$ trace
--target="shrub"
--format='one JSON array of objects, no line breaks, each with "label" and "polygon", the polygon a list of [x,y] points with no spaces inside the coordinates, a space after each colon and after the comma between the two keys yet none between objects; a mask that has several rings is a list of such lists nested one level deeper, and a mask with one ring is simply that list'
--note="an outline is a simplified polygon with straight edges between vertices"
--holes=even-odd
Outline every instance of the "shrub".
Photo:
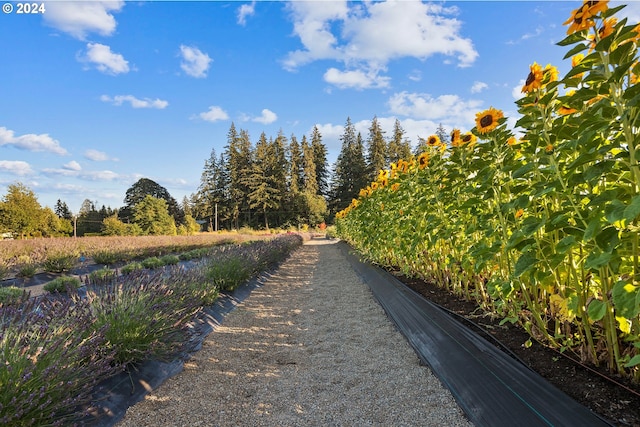
[{"label": "shrub", "polygon": [[116,276],[116,271],[112,269],[106,268],[101,268],[103,269],[96,270],[90,273],[88,277],[90,283],[95,285],[106,284],[111,282]]},{"label": "shrub", "polygon": [[231,291],[235,289],[241,284],[251,277],[251,271],[244,260],[238,255],[233,254],[220,259],[210,261],[206,270],[206,278],[222,290]]},{"label": "shrub", "polygon": [[34,263],[28,262],[30,263],[20,264],[18,267],[18,275],[19,277],[30,278],[34,276],[36,274],[37,270],[37,265]]},{"label": "shrub", "polygon": [[43,266],[46,271],[56,273],[61,273],[65,271],[68,271],[75,266],[76,259],[75,255],[65,254],[58,253],[60,254],[50,254],[44,262]]},{"label": "shrub", "polygon": [[121,256],[116,252],[110,251],[104,250],[106,251],[99,251],[95,252],[92,256],[93,259],[96,264],[111,265],[121,260]]},{"label": "shrub", "polygon": [[28,292],[20,288],[13,286],[0,288],[0,305],[6,305],[18,303],[27,300],[29,296]]},{"label": "shrub", "polygon": [[0,280],[2,280],[6,277],[7,277],[10,271],[10,270],[9,266],[5,263],[4,262],[0,262]]},{"label": "shrub", "polygon": [[90,402],[92,390],[98,382],[117,373],[121,368],[113,362],[111,355],[103,350],[104,337],[102,329],[91,329],[92,322],[88,305],[82,302],[38,300],[34,298],[19,307],[0,307],[0,367],[0,420],[0,424],[7,426],[31,426],[71,425],[83,415],[76,408]]},{"label": "shrub", "polygon": [[66,292],[70,289],[73,290],[77,289],[81,286],[81,282],[77,277],[71,276],[61,276],[49,282],[44,285],[44,290],[51,293],[62,293]]},{"label": "shrub", "polygon": [[173,265],[177,264],[180,260],[178,256],[174,255],[166,255],[160,258],[161,262],[162,260],[163,265]]},{"label": "shrub", "polygon": [[113,351],[115,360],[122,364],[134,364],[150,358],[161,360],[171,360],[187,340],[186,325],[201,308],[188,287],[170,286],[181,279],[179,275],[171,274],[165,277],[160,273],[153,275],[131,273],[126,279],[87,293],[87,298],[95,317],[92,327],[99,331],[104,327],[108,348]]},{"label": "shrub", "polygon": [[142,261],[142,265],[146,268],[155,269],[153,268],[158,268],[164,266],[163,262],[160,258],[156,257],[151,257],[147,258]]},{"label": "shrub", "polygon": [[143,269],[144,267],[142,263],[140,262],[134,262],[127,264],[120,269],[121,273],[127,275],[125,274],[129,274],[134,271]]}]

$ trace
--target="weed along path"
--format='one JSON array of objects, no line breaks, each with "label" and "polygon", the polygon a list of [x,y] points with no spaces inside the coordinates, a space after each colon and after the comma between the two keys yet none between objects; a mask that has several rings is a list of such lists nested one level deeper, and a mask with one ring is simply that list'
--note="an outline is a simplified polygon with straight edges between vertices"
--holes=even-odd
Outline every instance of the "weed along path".
[{"label": "weed along path", "polygon": [[291,257],[243,302],[206,339],[201,349],[185,363],[184,370],[147,395],[144,400],[129,408],[118,427],[161,426],[218,426],[379,425],[466,426],[470,425],[450,393],[419,359],[376,302],[369,289],[355,272],[334,241],[313,239],[293,253]]}]

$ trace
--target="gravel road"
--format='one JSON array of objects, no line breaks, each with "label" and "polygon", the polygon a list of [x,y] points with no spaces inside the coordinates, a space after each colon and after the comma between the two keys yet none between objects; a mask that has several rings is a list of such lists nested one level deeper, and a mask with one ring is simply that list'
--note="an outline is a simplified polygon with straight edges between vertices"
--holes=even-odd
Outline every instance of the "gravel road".
[{"label": "gravel road", "polygon": [[419,359],[373,298],[367,286],[358,277],[332,241],[315,238],[293,253],[291,257],[225,319],[223,324],[207,337],[202,349],[186,362],[184,371],[168,380],[139,403],[130,408],[117,427],[165,426],[299,426],[306,425],[341,426],[471,426],[449,392]]}]

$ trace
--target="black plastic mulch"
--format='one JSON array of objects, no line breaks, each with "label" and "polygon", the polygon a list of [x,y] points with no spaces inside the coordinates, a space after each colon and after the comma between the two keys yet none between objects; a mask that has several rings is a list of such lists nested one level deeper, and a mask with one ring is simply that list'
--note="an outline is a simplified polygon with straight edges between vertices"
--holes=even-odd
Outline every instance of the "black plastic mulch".
[{"label": "black plastic mulch", "polygon": [[611,426],[612,424],[565,394],[529,368],[470,330],[439,307],[409,288],[388,272],[359,260],[347,244],[340,241],[339,246],[388,315],[408,340],[420,358],[450,391],[471,422],[477,426]]}]

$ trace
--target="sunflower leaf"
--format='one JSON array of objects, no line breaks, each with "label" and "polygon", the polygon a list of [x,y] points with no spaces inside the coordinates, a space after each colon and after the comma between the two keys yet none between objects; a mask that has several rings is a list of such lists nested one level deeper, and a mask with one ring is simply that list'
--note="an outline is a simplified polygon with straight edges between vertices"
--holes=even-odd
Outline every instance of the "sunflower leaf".
[{"label": "sunflower leaf", "polygon": [[587,46],[583,43],[581,43],[571,48],[563,58],[564,59],[566,59],[573,56],[578,53],[588,48],[587,47]]},{"label": "sunflower leaf", "polygon": [[606,312],[606,304],[602,301],[594,299],[589,304],[587,311],[590,320],[596,321],[601,320],[604,316]]},{"label": "sunflower leaf", "polygon": [[556,45],[561,46],[565,46],[573,44],[580,41],[584,40],[584,37],[579,31],[568,36],[564,39],[559,42],[556,43]]}]

